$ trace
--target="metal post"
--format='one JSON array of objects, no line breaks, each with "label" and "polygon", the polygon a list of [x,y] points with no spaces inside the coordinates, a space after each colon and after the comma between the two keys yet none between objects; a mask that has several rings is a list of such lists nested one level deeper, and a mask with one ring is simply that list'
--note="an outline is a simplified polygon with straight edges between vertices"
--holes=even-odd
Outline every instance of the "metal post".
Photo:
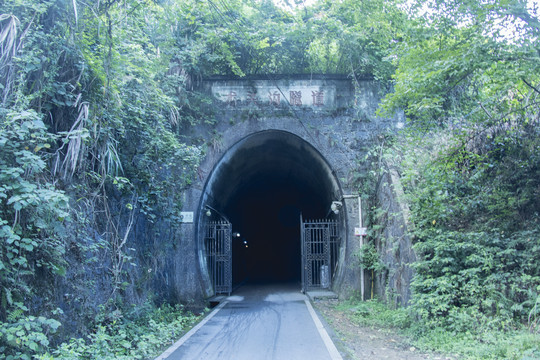
[{"label": "metal post", "polygon": [[[364,269],[362,265],[360,269],[361,271],[360,275],[361,289],[361,298],[363,302],[365,299],[365,288]],[[362,209],[361,198],[362,197],[358,196],[358,203],[359,223],[359,227],[363,229],[362,216]],[[362,251],[363,243],[363,235],[360,235],[359,243],[360,247],[360,251]]]},{"label": "metal post", "polygon": [[302,289],[302,293],[306,294],[306,289],[305,270],[306,263],[305,254],[305,243],[304,238],[305,236],[304,231],[305,228],[303,220],[302,214],[300,214],[300,231],[301,237],[300,235],[301,249],[301,275]]}]

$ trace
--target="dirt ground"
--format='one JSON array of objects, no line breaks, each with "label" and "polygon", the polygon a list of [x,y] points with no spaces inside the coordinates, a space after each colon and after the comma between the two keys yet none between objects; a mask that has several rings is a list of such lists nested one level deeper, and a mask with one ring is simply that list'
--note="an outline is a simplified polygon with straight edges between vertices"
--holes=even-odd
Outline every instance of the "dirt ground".
[{"label": "dirt ground", "polygon": [[385,359],[395,360],[399,359],[412,360],[430,359],[435,360],[454,360],[457,358],[430,353],[424,353],[420,352],[412,346],[407,344],[405,339],[399,336],[395,331],[387,329],[376,329],[369,327],[363,327],[353,323],[348,315],[345,311],[337,310],[336,307],[338,300],[332,299],[317,299],[313,303],[316,308],[334,332],[333,336],[337,346],[345,359],[354,360],[359,359],[368,359],[372,360]]}]

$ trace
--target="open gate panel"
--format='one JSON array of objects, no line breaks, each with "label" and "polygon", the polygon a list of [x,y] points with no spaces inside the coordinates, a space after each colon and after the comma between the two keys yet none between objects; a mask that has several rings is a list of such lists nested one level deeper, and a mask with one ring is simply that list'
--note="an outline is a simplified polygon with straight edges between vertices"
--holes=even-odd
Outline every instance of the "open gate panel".
[{"label": "open gate panel", "polygon": [[232,240],[231,223],[224,221],[212,221],[207,224],[204,243],[208,268],[214,290],[216,294],[226,294],[230,295],[232,291]]},{"label": "open gate panel", "polygon": [[302,259],[302,281],[303,291],[314,289],[327,289],[331,287],[333,276],[337,262],[340,238],[339,239],[338,225],[337,221],[325,219],[319,220],[305,220],[301,218],[301,237]]}]

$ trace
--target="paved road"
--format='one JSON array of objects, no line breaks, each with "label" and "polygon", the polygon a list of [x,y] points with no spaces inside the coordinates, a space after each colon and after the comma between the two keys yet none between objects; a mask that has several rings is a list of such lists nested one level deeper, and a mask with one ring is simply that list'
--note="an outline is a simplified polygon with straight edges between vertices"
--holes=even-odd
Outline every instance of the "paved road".
[{"label": "paved road", "polygon": [[157,359],[178,360],[210,360],[214,359],[225,360],[279,360],[284,359],[291,360],[300,359],[317,360],[342,359],[303,294],[299,291],[298,287],[254,286],[244,286],[226,301],[203,326],[187,335]]}]

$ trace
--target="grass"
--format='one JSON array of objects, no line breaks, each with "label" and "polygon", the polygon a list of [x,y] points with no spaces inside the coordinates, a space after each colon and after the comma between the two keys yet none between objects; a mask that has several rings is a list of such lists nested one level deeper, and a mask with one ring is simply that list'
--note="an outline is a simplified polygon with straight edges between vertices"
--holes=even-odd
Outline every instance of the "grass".
[{"label": "grass", "polygon": [[363,326],[384,329],[397,329],[401,335],[407,337],[411,345],[422,351],[432,351],[440,353],[457,355],[461,358],[474,360],[481,359],[494,359],[525,360],[540,359],[540,333],[530,333],[524,326],[518,329],[504,331],[494,330],[480,331],[476,333],[451,331],[443,328],[430,328],[415,319],[408,309],[402,308],[393,309],[378,301],[366,301],[350,300],[339,304],[337,308],[347,314],[354,323]]},{"label": "grass", "polygon": [[403,308],[392,309],[382,302],[372,300],[363,302],[356,300],[350,300],[341,303],[337,306],[338,310],[344,311],[350,315],[353,322],[361,326],[385,328],[390,328],[405,329],[411,327],[411,319],[407,310]]}]

